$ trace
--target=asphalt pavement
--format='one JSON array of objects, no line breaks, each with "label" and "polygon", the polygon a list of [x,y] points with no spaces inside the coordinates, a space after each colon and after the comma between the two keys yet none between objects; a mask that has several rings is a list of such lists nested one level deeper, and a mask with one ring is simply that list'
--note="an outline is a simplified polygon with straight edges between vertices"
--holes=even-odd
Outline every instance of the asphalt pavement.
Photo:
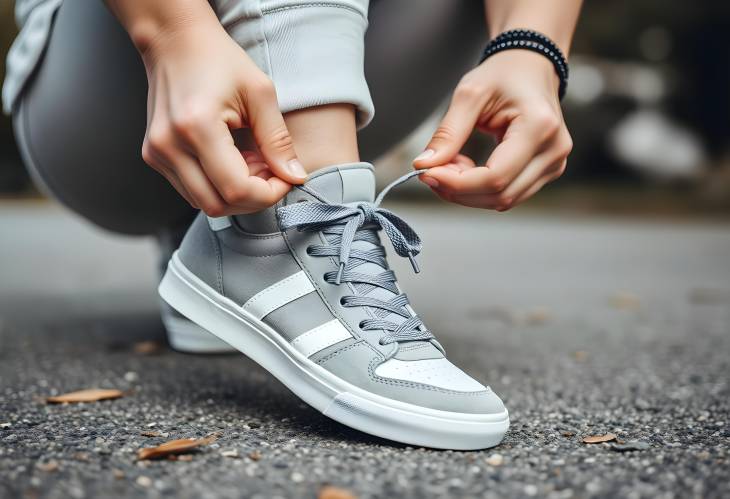
[{"label": "asphalt pavement", "polygon": [[[262,369],[241,355],[197,356],[174,352],[165,345],[155,294],[157,256],[153,242],[104,234],[46,202],[1,202],[0,207],[0,496],[11,498],[173,497],[190,498],[243,497],[315,497],[330,484],[361,498],[380,497],[720,498],[730,496],[730,223],[695,219],[616,218],[521,210],[498,215],[431,204],[388,204],[418,229],[425,243],[420,275],[413,275],[408,262],[390,258],[409,297],[455,363],[502,395],[513,423],[502,445],[480,452],[439,451],[400,445],[348,429],[308,407]],[[177,438],[203,437],[214,433],[218,440],[178,460],[138,461],[137,450]],[[44,397],[90,387],[121,389],[123,398],[86,404],[47,405]],[[587,445],[582,438],[613,433],[616,440]]]}]

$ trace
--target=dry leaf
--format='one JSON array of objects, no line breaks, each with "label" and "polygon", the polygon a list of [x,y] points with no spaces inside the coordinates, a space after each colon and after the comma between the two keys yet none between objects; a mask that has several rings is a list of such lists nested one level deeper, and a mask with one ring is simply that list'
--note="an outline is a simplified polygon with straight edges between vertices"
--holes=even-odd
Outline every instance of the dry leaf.
[{"label": "dry leaf", "polygon": [[253,451],[248,454],[248,456],[249,458],[254,461],[258,461],[261,459],[262,455],[260,451],[256,450]]},{"label": "dry leaf", "polygon": [[617,309],[626,310],[637,310],[640,306],[640,302],[639,298],[635,295],[631,293],[625,292],[619,292],[614,295],[610,298],[609,302],[611,306]]},{"label": "dry leaf", "polygon": [[567,437],[571,437],[575,435],[575,433],[571,431],[563,431],[562,434],[562,436]]},{"label": "dry leaf", "polygon": [[544,307],[539,307],[528,312],[525,317],[525,321],[527,325],[531,325],[536,326],[545,324],[549,322],[551,318],[551,315],[548,309]]},{"label": "dry leaf", "polygon": [[579,362],[584,362],[587,358],[589,354],[585,351],[577,351],[573,353],[575,360]]},{"label": "dry leaf", "polygon": [[600,435],[588,436],[583,438],[583,443],[590,444],[608,442],[616,439],[617,437],[615,434],[609,433],[604,435]]},{"label": "dry leaf", "polygon": [[139,434],[142,436],[151,437],[157,437],[161,436],[161,433],[157,431],[143,431]]},{"label": "dry leaf", "polygon": [[64,403],[75,403],[92,402],[119,398],[125,396],[122,391],[115,389],[87,389],[54,396],[50,396],[45,399],[47,403],[57,404]]},{"label": "dry leaf", "polygon": [[161,344],[155,341],[143,341],[134,344],[133,349],[134,353],[142,355],[152,355],[159,354],[162,348]]},{"label": "dry leaf", "polygon": [[138,450],[138,459],[141,460],[154,459],[187,452],[201,446],[207,445],[213,442],[216,438],[210,437],[199,439],[182,439],[169,441],[155,447],[145,448]]},{"label": "dry leaf", "polygon": [[58,470],[59,468],[59,464],[56,460],[51,460],[45,463],[41,463],[37,464],[37,468],[45,472],[54,472]]},{"label": "dry leaf", "polygon": [[357,496],[356,496],[348,490],[332,486],[326,486],[319,490],[318,499],[357,499]]}]

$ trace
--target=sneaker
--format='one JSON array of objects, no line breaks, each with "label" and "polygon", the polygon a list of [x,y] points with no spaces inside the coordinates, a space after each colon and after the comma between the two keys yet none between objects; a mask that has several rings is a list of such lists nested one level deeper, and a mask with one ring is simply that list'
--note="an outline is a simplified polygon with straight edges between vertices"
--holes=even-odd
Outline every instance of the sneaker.
[{"label": "sneaker", "polygon": [[417,233],[395,214],[378,206],[390,188],[421,172],[412,172],[390,185],[374,200],[375,182],[373,168],[365,162],[328,168],[312,174],[304,185],[293,188],[276,206],[251,215],[215,218],[199,215],[170,261],[159,290],[163,299],[179,312],[256,361],[311,406],[334,420],[370,434],[411,445],[450,449],[481,449],[499,444],[509,425],[508,412],[497,395],[448,361],[442,347],[418,317],[397,284],[394,272],[389,268],[379,234],[381,228],[399,256],[409,258],[417,272],[416,256],[422,247]]},{"label": "sneaker", "polygon": [[[164,301],[160,299],[160,317],[167,334],[168,343],[174,349],[181,352],[193,354],[220,354],[237,352],[236,349],[178,312]],[[167,230],[157,236],[157,240],[161,255],[161,275],[163,274],[174,251],[179,245],[185,232],[177,230]]]}]

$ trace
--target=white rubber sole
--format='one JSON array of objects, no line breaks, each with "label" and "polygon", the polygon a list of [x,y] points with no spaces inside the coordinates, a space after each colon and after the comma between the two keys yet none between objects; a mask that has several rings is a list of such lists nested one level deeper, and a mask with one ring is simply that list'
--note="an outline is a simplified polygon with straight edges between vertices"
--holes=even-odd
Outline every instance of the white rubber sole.
[{"label": "white rubber sole", "polygon": [[304,401],[327,416],[343,424],[370,434],[411,445],[444,449],[471,450],[488,448],[500,444],[509,426],[508,411],[496,414],[476,414],[441,411],[419,406],[380,396],[364,390],[341,379],[302,355],[268,325],[257,319],[229,299],[219,294],[184,267],[176,252],[168,263],[168,268],[159,287],[160,296],[171,306],[190,319],[249,357],[272,374]]}]

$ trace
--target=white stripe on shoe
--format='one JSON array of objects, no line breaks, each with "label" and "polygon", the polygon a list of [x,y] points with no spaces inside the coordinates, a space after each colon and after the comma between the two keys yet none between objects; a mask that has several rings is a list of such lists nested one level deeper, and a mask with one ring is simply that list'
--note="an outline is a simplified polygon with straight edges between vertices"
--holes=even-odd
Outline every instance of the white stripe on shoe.
[{"label": "white stripe on shoe", "polygon": [[330,346],[352,337],[350,333],[338,319],[334,319],[303,333],[290,342],[299,352],[308,357]]},{"label": "white stripe on shoe", "polygon": [[300,271],[262,290],[249,299],[242,307],[246,311],[254,315],[257,319],[261,319],[273,311],[300,297],[312,292],[315,288],[307,275],[304,271]]}]

